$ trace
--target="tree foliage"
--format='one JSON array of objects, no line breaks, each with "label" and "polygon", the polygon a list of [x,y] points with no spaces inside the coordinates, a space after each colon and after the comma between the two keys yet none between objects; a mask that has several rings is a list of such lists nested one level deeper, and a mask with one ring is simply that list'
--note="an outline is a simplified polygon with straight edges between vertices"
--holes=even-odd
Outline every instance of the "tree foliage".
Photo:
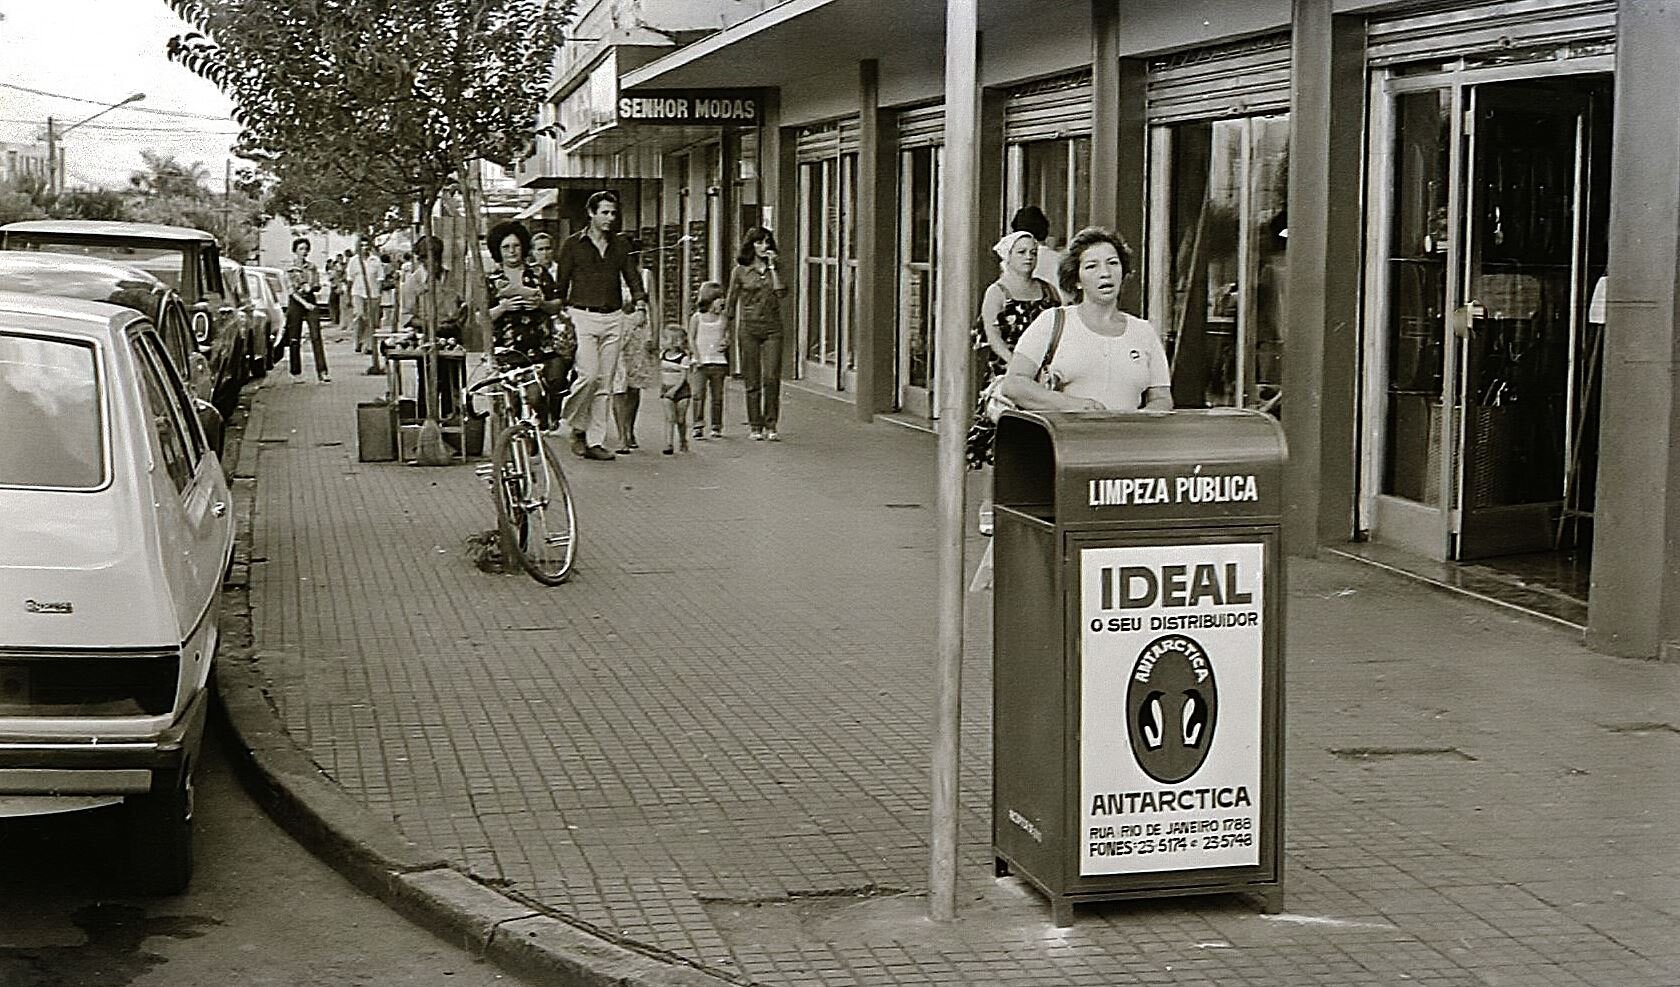
[{"label": "tree foliage", "polygon": [[0,224],[31,219],[72,219],[125,221],[133,218],[130,200],[120,192],[103,189],[66,191],[55,194],[49,191],[44,176],[21,176],[0,186]]},{"label": "tree foliage", "polygon": [[466,163],[475,158],[510,166],[529,154],[538,131],[537,113],[572,0],[172,0],[164,2],[194,30],[170,40],[169,57],[219,86],[235,102],[241,155],[270,165],[301,203],[312,183],[326,188],[335,200],[353,188],[375,191],[400,203],[429,202],[464,175]]}]

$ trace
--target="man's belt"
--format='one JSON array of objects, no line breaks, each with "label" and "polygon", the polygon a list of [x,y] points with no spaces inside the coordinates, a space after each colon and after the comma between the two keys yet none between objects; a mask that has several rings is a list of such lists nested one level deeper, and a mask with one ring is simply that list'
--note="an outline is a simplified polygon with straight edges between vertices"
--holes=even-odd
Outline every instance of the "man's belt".
[{"label": "man's belt", "polygon": [[622,311],[622,306],[596,306],[573,303],[568,303],[568,308],[573,308],[592,313],[603,314],[616,313]]}]

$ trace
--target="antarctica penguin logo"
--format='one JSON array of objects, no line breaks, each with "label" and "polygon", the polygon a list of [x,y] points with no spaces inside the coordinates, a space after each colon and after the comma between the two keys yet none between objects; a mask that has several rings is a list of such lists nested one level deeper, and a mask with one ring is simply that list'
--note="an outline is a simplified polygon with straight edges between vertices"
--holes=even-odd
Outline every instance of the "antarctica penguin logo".
[{"label": "antarctica penguin logo", "polygon": [[1165,784],[1181,783],[1196,773],[1205,761],[1210,751],[1217,720],[1218,700],[1212,665],[1201,645],[1189,637],[1174,634],[1158,638],[1144,648],[1132,670],[1128,684],[1126,710],[1128,732],[1136,764],[1151,778]]}]

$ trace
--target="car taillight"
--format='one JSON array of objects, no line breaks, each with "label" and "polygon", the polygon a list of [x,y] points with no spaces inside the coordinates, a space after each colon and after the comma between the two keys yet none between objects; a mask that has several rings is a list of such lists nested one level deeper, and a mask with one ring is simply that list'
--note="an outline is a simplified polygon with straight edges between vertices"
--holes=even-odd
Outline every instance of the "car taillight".
[{"label": "car taillight", "polygon": [[181,664],[177,652],[135,652],[86,654],[41,652],[0,656],[0,717],[112,717],[161,715],[173,710]]}]

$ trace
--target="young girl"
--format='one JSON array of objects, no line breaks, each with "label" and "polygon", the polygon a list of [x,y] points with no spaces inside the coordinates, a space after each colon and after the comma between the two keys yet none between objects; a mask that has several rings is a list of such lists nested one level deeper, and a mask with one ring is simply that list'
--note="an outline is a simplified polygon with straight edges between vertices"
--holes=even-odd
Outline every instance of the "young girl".
[{"label": "young girl", "polygon": [[660,396],[666,408],[667,440],[663,453],[670,456],[678,446],[684,452],[690,450],[686,428],[691,395],[688,376],[693,362],[693,351],[687,334],[679,323],[670,323],[665,326],[661,334],[660,365]]},{"label": "young girl", "polygon": [[719,282],[707,281],[699,288],[696,313],[691,318],[690,337],[695,351],[696,369],[694,375],[694,416],[693,435],[696,440],[704,439],[704,423],[708,392],[711,397],[710,411],[711,435],[715,439],[722,436],[724,389],[728,373],[730,337],[725,311],[725,290]]}]

